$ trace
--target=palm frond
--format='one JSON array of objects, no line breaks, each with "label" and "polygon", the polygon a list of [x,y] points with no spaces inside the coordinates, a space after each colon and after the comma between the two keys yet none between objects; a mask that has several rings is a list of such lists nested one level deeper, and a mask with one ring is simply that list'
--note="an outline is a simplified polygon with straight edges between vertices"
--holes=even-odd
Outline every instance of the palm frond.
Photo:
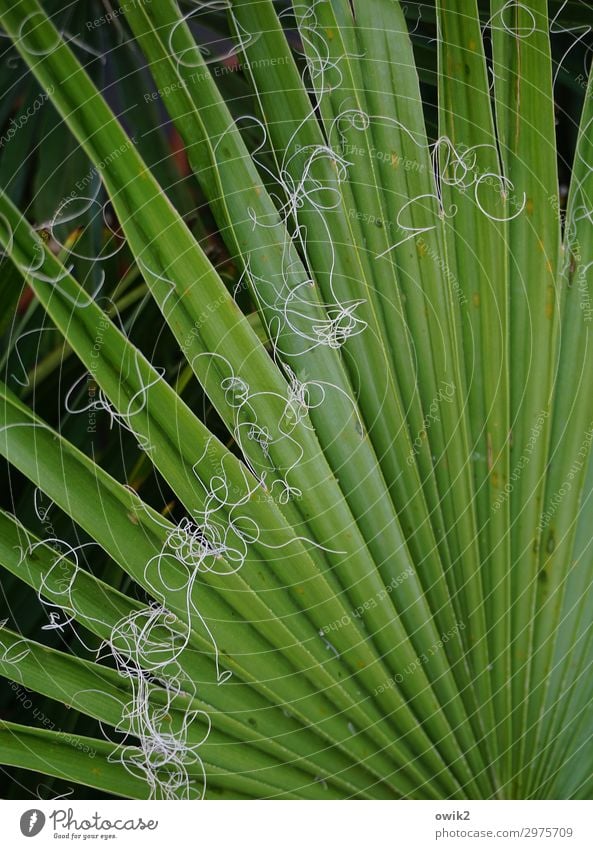
[{"label": "palm frond", "polygon": [[[2,721],[0,762],[131,798],[584,798],[591,788],[592,746],[588,730],[591,587],[591,367],[591,95],[585,99],[566,211],[559,190],[550,17],[543,0],[512,4],[438,0],[423,19],[434,32],[435,67],[425,74],[413,13],[391,0],[328,0],[279,8],[269,0],[229,1],[226,33],[215,15],[209,49],[200,43],[201,10],[171,1],[126,3],[127,52],[116,51],[123,106],[99,85],[94,56],[63,31],[61,11],[32,0],[0,1],[0,22],[28,71],[52,101],[52,155],[35,180],[41,200],[27,208],[24,188],[0,178],[0,241],[4,248],[2,302],[11,313],[24,284],[62,341],[47,347],[17,392],[9,371],[28,324],[9,337],[1,394],[0,452],[27,482],[22,509],[0,511],[0,564],[37,595],[50,620],[20,635],[17,622],[0,626],[0,674],[17,685],[69,706],[95,730],[74,742],[61,731]],[[67,394],[68,420],[101,414],[135,452],[132,473],[123,477],[109,450],[97,451],[36,408],[37,393],[67,360],[82,370]],[[49,187],[61,184],[55,146],[62,129],[99,178],[104,195],[86,199],[84,229],[59,238],[47,209]],[[24,502],[40,491],[75,529],[73,542],[33,531]],[[184,147],[190,172],[177,186],[156,125],[161,101]],[[223,260],[207,248],[205,220],[215,223]],[[167,367],[145,349],[158,326]],[[126,253],[125,272],[111,262],[114,241]],[[53,630],[70,636],[65,646],[48,645]],[[140,50],[148,68],[128,70]],[[434,110],[421,95],[434,82]],[[208,208],[191,210],[194,190]],[[217,78],[222,66],[236,81]]]}]

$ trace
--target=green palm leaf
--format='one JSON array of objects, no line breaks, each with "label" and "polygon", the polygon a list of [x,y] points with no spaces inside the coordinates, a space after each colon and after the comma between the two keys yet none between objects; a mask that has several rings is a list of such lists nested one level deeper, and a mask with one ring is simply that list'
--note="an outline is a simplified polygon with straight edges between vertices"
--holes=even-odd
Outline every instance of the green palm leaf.
[{"label": "green palm leaf", "polygon": [[[66,126],[78,156],[89,157],[107,197],[104,223],[59,243],[18,192],[0,192],[5,311],[13,311],[23,282],[63,341],[47,348],[17,393],[8,372],[1,385],[0,453],[28,482],[22,507],[0,512],[0,562],[10,580],[28,584],[50,621],[18,632],[18,622],[0,626],[0,674],[19,687],[68,706],[94,731],[74,737],[5,720],[0,727],[0,762],[129,798],[586,798],[593,752],[588,733],[591,584],[591,435],[590,254],[591,96],[585,102],[566,214],[559,203],[549,16],[541,0],[518,3],[436,2],[437,74],[424,72],[400,2],[331,0],[278,11],[270,0],[230,1],[224,55],[199,43],[199,10],[184,11],[175,0],[126,4],[126,20],[187,154],[191,176],[176,188],[160,137],[158,152],[145,141],[156,121],[152,92],[137,92],[138,145],[97,86],[90,59],[36,0],[0,1],[0,24],[57,111],[50,131]],[[107,450],[87,456],[80,441],[36,406],[37,393],[67,360],[83,369],[65,398],[69,417],[109,415],[111,437],[124,436],[134,454],[133,473],[123,479]],[[73,542],[33,531],[25,501],[41,491],[73,528]],[[231,272],[218,268],[205,246],[203,224],[190,228],[192,190],[205,200]],[[146,352],[147,334],[133,333],[145,315],[161,326],[170,369]],[[419,86],[436,81],[437,141]],[[145,73],[128,77],[129,58],[117,57],[128,104]],[[124,273],[103,257],[115,239],[131,264]],[[242,80],[221,85],[214,70],[238,61]],[[98,251],[86,267],[75,254],[90,243]],[[51,182],[47,164],[37,179],[40,195]],[[53,630],[70,636],[59,648],[49,642]],[[10,340],[5,362],[19,354]],[[132,306],[135,320],[119,320]]]}]

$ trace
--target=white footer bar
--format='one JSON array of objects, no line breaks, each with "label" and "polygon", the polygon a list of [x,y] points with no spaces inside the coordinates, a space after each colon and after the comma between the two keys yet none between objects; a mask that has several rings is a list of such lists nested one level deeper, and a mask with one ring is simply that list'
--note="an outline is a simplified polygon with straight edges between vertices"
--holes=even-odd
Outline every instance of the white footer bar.
[{"label": "white footer bar", "polygon": [[534,801],[470,802],[392,802],[352,801],[330,802],[249,801],[186,802],[62,801],[0,801],[0,844],[7,849],[27,845],[33,847],[86,845],[91,846],[111,845],[117,848],[158,846],[168,849],[191,847],[198,849],[353,849],[386,849],[438,847],[504,847],[593,849],[593,802]]}]

